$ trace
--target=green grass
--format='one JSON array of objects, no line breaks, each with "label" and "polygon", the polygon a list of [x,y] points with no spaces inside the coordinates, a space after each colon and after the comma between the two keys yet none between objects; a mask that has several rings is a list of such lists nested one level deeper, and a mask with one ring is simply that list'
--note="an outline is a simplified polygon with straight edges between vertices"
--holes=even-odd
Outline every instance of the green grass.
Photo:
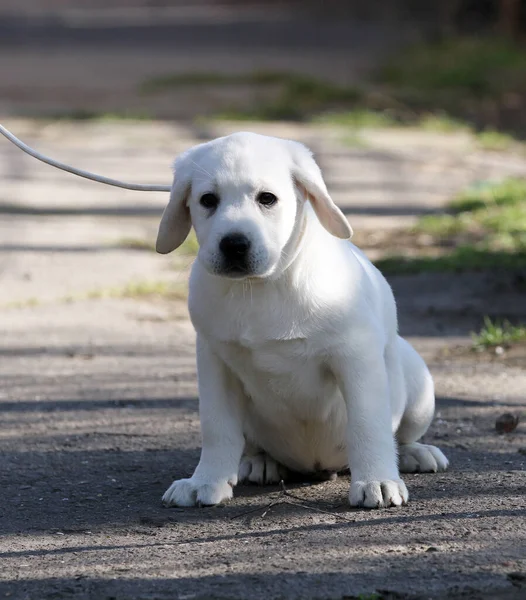
[{"label": "green grass", "polygon": [[413,274],[428,272],[445,272],[458,273],[466,271],[505,270],[514,270],[526,268],[526,252],[496,252],[474,247],[470,245],[458,247],[451,251],[441,255],[435,256],[409,257],[401,255],[394,255],[375,261],[375,265],[386,275]]},{"label": "green grass", "polygon": [[199,245],[193,228],[190,233],[185,240],[181,246],[176,250],[176,254],[184,256],[196,256],[199,249]]},{"label": "green grass", "polygon": [[450,203],[450,207],[453,212],[458,213],[469,211],[495,206],[515,206],[521,204],[526,198],[526,180],[515,178],[509,178],[502,181],[483,181],[470,187],[462,193]]},{"label": "green grass", "polygon": [[478,37],[450,39],[433,44],[419,44],[400,53],[380,70],[379,78],[382,82],[426,95],[435,94],[460,93],[472,96],[494,97],[524,85],[524,73],[526,69],[526,53],[521,47],[503,39]]},{"label": "green grass", "polygon": [[84,295],[77,297],[70,297],[64,300],[69,301],[87,299],[118,298],[143,298],[147,297],[152,298],[156,297],[165,299],[184,300],[187,296],[187,287],[186,283],[177,283],[162,281],[137,281],[126,284],[120,287],[108,288],[90,291]]},{"label": "green grass", "polygon": [[415,231],[427,233],[437,238],[446,239],[461,235],[483,244],[479,249],[491,250],[526,251],[526,181],[518,179],[509,179],[502,182],[481,184],[466,191],[453,201],[449,206],[450,214],[426,216],[422,218],[417,226]]},{"label": "green grass", "polygon": [[2,304],[2,308],[7,309],[15,309],[28,308],[35,307],[41,304],[41,302],[38,298],[33,297],[23,300],[10,302],[3,305]]},{"label": "green grass", "polygon": [[139,87],[142,94],[152,94],[185,87],[224,86],[251,86],[256,89],[275,90],[274,98],[254,102],[254,106],[249,109],[241,107],[233,107],[216,115],[216,118],[236,120],[304,120],[313,114],[339,107],[353,105],[363,96],[355,87],[337,85],[326,81],[298,74],[283,72],[264,71],[250,73],[229,75],[214,73],[186,73],[159,77],[147,80]]},{"label": "green grass", "polygon": [[365,149],[370,147],[370,143],[364,138],[360,131],[355,130],[351,130],[343,133],[340,139],[343,144],[351,148],[360,149]]},{"label": "green grass", "polygon": [[489,317],[485,317],[483,326],[479,332],[472,334],[473,346],[476,349],[484,349],[499,346],[508,346],[514,343],[522,342],[526,342],[526,325],[513,325],[508,321],[492,321]]},{"label": "green grass", "polygon": [[119,248],[135,250],[141,250],[155,252],[155,243],[148,239],[129,237],[125,237],[118,240],[115,244]]},{"label": "green grass", "polygon": [[185,87],[237,85],[274,85],[287,83],[298,76],[284,72],[262,71],[256,72],[240,74],[226,74],[209,72],[197,73],[192,72],[188,73],[172,74],[151,78],[143,82],[139,87],[139,91],[144,94],[153,94],[180,87]]},{"label": "green grass", "polygon": [[453,117],[443,112],[426,112],[420,116],[413,114],[409,116],[400,114],[390,110],[373,110],[365,108],[356,108],[348,111],[324,113],[313,118],[314,123],[333,125],[340,128],[344,128],[350,137],[350,145],[364,145],[365,141],[360,138],[361,144],[356,143],[359,138],[359,132],[364,129],[410,128],[426,132],[445,134],[462,133],[469,134],[479,148],[486,150],[503,151],[519,147],[519,142],[508,134],[490,129],[478,132],[465,121]]},{"label": "green grass", "polygon": [[434,239],[434,244],[443,250],[436,255],[411,257],[393,256],[376,261],[377,266],[387,274],[428,272],[500,269],[511,270],[526,268],[526,181],[518,179],[509,179],[501,182],[486,182],[470,188],[456,198],[449,206],[449,214],[427,216],[422,218],[412,231],[416,235],[424,232]]},{"label": "green grass", "polygon": [[29,298],[25,300],[8,303],[1,307],[5,309],[14,309],[29,308],[52,302],[62,302],[69,303],[87,300],[111,298],[159,298],[171,300],[186,300],[187,296],[187,282],[147,281],[136,281],[117,287],[96,289],[80,294],[65,296],[56,300],[48,301],[41,301],[36,298]]},{"label": "green grass", "polygon": [[[343,112],[328,112],[315,118],[314,122],[325,124],[329,124],[356,129],[406,127],[419,129],[425,131],[441,133],[455,133],[460,132],[473,133],[472,129],[468,123],[439,112],[435,113],[427,112],[421,115],[402,116],[391,110],[375,110],[364,108],[358,108]],[[502,136],[501,143],[503,139],[513,140],[509,136],[492,131],[487,133]]]},{"label": "green grass", "polygon": [[322,125],[329,125],[337,127],[341,135],[341,142],[347,146],[354,148],[365,148],[369,147],[369,142],[362,136],[362,130],[367,129],[382,129],[391,128],[399,125],[395,119],[386,112],[376,111],[360,108],[344,111],[333,111],[316,116],[311,120],[315,123]]},{"label": "green grass", "polygon": [[61,121],[77,121],[98,122],[107,123],[129,121],[147,121],[153,118],[149,112],[145,111],[104,112],[100,112],[81,109],[76,110],[67,111],[41,117],[42,119],[47,120],[51,119]]},{"label": "green grass", "polygon": [[471,127],[465,122],[443,113],[426,113],[420,117],[417,123],[418,128],[426,131],[442,133],[472,132]]},{"label": "green grass", "polygon": [[359,108],[343,112],[331,112],[321,115],[313,120],[318,123],[335,125],[352,129],[381,128],[389,128],[399,125],[398,121],[391,116],[388,112]]},{"label": "green grass", "polygon": [[511,135],[493,130],[489,129],[476,134],[476,141],[481,149],[493,151],[505,151],[510,149],[517,143]]},{"label": "green grass", "polygon": [[484,150],[502,151],[516,145],[512,136],[500,133],[497,129],[508,129],[513,136],[524,131],[524,110],[526,95],[526,47],[522,44],[494,36],[449,38],[435,43],[421,43],[404,49],[394,55],[377,71],[376,85],[383,94],[384,108],[393,107],[409,121],[415,124],[421,115],[426,112],[443,115],[438,123],[431,117],[429,124],[424,121],[420,124],[422,128],[430,127],[434,130],[449,131],[463,128],[463,121],[467,122],[478,146]]},{"label": "green grass", "polygon": [[[314,117],[313,122],[323,124],[328,124],[348,129],[356,136],[358,131],[365,129],[408,128],[417,129],[422,131],[445,134],[462,133],[471,135],[476,145],[483,150],[496,151],[505,151],[520,148],[520,143],[510,135],[493,129],[488,129],[478,132],[465,121],[453,117],[443,112],[427,112],[419,116],[414,115],[406,116],[397,115],[388,110],[374,110],[363,108],[357,108],[343,112],[330,112]],[[354,136],[350,139],[354,142]]]}]

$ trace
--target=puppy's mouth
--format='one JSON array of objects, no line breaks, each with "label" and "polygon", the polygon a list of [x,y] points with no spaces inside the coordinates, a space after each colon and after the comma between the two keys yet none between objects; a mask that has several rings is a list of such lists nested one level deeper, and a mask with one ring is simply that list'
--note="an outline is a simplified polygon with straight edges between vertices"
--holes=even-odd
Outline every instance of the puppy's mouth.
[{"label": "puppy's mouth", "polygon": [[254,274],[253,269],[248,265],[244,263],[230,263],[228,264],[223,264],[218,271],[217,275],[218,274],[222,276],[237,279],[248,277]]}]

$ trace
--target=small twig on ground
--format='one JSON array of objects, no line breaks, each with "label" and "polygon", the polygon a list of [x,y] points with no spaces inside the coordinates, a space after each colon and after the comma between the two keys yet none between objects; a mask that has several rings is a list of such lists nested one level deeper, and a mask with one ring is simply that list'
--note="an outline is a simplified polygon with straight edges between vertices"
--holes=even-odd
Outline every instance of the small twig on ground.
[{"label": "small twig on ground", "polygon": [[331,516],[351,523],[355,522],[355,519],[351,519],[339,514],[312,506],[309,506],[302,503],[296,502],[292,502],[285,500],[281,502],[294,506],[296,506]]},{"label": "small twig on ground", "polygon": [[[293,494],[286,489],[282,479],[279,484],[281,489],[278,498],[272,501],[265,506],[253,508],[233,516],[231,520],[236,519],[261,510],[264,510],[260,518],[264,518],[270,510],[270,509],[279,504],[286,504],[303,508],[304,509],[328,515],[349,522],[355,522],[355,519],[351,519],[339,514],[313,506],[309,506],[303,503],[305,500]],[[290,497],[293,501],[289,500]]]},{"label": "small twig on ground", "polygon": [[232,520],[236,519],[261,510],[265,510],[265,511],[262,516],[263,517],[267,514],[268,510],[274,506],[275,505],[281,503],[281,500],[275,500],[262,507],[255,507],[255,508],[244,511],[235,515],[230,518]]}]

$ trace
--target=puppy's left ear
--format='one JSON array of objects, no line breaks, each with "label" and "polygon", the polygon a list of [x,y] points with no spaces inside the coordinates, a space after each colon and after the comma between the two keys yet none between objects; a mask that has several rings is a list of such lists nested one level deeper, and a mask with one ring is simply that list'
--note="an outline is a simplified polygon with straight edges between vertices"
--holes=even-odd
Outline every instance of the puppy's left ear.
[{"label": "puppy's left ear", "polygon": [[351,226],[345,216],[332,200],[328,192],[320,169],[308,148],[298,142],[290,142],[293,161],[292,176],[300,191],[311,204],[320,222],[327,231],[336,237],[343,239],[349,239],[353,233]]},{"label": "puppy's left ear", "polygon": [[190,213],[187,205],[187,201],[190,191],[190,174],[185,166],[184,155],[175,162],[175,174],[168,204],[163,213],[159,227],[156,244],[156,251],[161,254],[168,254],[177,248],[184,242],[190,231],[191,227]]}]

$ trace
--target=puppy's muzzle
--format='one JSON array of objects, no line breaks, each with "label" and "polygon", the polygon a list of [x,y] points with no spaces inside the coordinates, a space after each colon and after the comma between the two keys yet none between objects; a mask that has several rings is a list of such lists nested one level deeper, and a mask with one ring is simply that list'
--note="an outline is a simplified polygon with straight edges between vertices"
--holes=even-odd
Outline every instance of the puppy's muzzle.
[{"label": "puppy's muzzle", "polygon": [[225,274],[248,274],[250,270],[249,262],[251,243],[249,239],[243,234],[237,233],[233,233],[223,237],[219,243],[219,247],[222,257],[222,269]]}]

